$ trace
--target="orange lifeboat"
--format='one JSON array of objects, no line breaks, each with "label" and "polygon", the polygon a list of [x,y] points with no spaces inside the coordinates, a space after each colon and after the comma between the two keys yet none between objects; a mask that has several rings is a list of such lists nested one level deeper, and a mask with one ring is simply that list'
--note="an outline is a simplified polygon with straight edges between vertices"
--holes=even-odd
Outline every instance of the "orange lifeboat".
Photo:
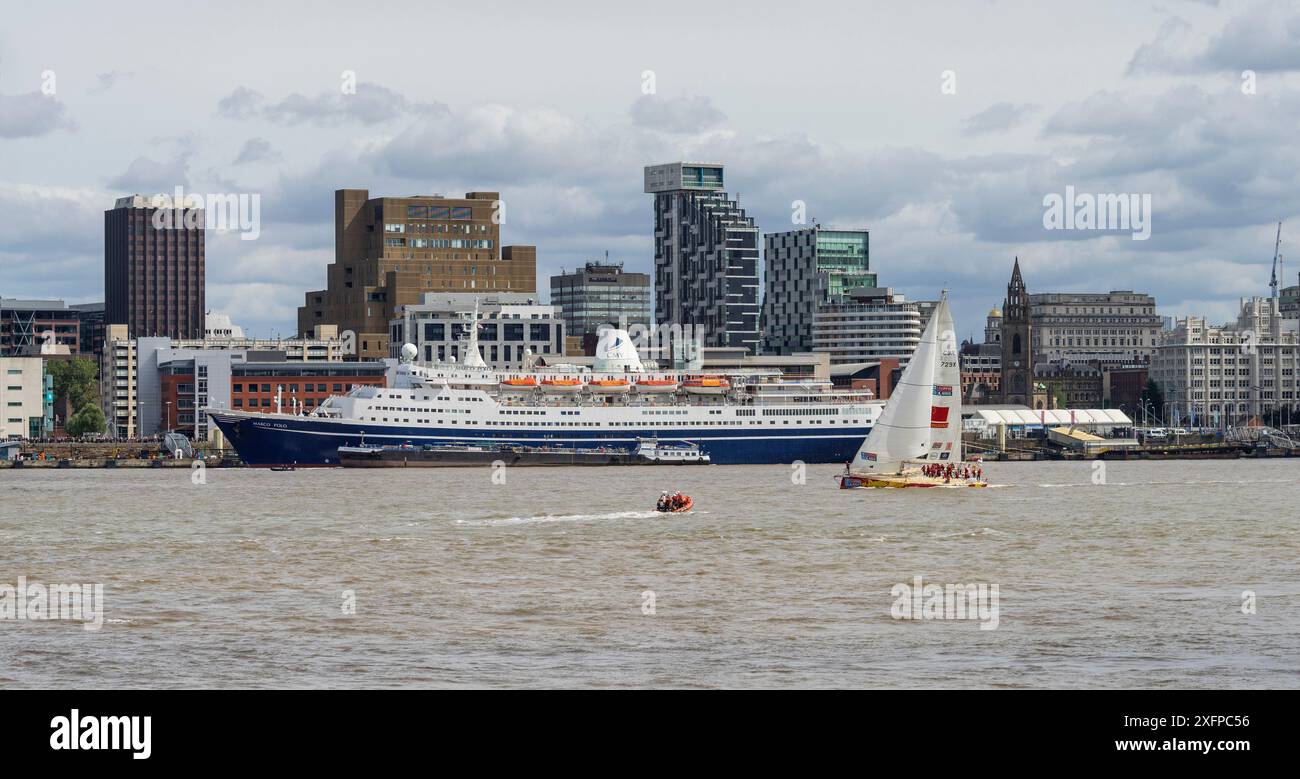
[{"label": "orange lifeboat", "polygon": [[639,393],[648,394],[659,394],[676,392],[679,386],[677,381],[670,379],[641,379],[636,382],[636,388]]},{"label": "orange lifeboat", "polygon": [[706,395],[721,395],[730,390],[730,383],[726,378],[717,376],[704,376],[696,379],[691,379],[683,382],[683,386],[688,393]]},{"label": "orange lifeboat", "polygon": [[583,384],[580,380],[574,379],[555,378],[542,380],[541,387],[544,394],[574,394],[581,391]]},{"label": "orange lifeboat", "polygon": [[537,388],[538,384],[536,378],[527,377],[525,378],[517,378],[505,379],[500,382],[499,386],[502,391],[511,392],[528,392]]},{"label": "orange lifeboat", "polygon": [[628,392],[631,387],[630,382],[624,379],[596,379],[588,382],[588,389],[594,394],[619,394]]}]

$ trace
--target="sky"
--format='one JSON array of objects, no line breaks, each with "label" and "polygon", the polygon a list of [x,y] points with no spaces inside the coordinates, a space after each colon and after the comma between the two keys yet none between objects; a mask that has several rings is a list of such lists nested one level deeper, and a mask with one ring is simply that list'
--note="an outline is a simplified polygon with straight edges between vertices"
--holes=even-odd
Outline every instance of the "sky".
[{"label": "sky", "polygon": [[[1277,222],[1283,221],[1283,255],[1300,223],[1300,5],[1287,2],[993,2],[585,2],[243,2],[226,0],[123,16],[121,7],[103,3],[7,4],[0,32],[0,296],[103,300],[103,213],[122,194],[165,192],[259,195],[262,227],[256,241],[210,231],[207,246],[207,305],[259,336],[292,334],[305,291],[322,288],[333,253],[333,190],[346,187],[392,196],[498,190],[506,204],[503,243],[537,245],[539,288],[545,298],[550,274],[605,256],[647,273],[653,264],[652,201],[642,190],[642,166],[685,159],[724,163],[729,187],[766,233],[795,229],[798,204],[823,227],[868,228],[879,281],[912,299],[933,299],[948,289],[961,337],[981,335],[987,309],[1000,305],[1017,255],[1030,292],[1134,290],[1155,295],[1161,315],[1232,319],[1240,296],[1267,295]],[[1046,229],[1045,201],[1068,192],[1149,199],[1149,238],[1135,241],[1132,230]],[[1286,284],[1296,284],[1299,251],[1286,270]]]}]

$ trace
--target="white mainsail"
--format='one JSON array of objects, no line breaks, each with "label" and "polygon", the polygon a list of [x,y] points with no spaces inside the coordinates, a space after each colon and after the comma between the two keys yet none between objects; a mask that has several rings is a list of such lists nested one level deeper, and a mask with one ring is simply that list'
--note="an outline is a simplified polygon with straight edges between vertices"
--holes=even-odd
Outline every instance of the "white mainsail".
[{"label": "white mainsail", "polygon": [[928,459],[954,463],[962,462],[961,427],[961,389],[959,356],[954,323],[945,292],[931,317],[931,323],[936,322],[937,347],[935,353],[935,365],[934,384],[931,405],[930,455]]},{"label": "white mainsail", "polygon": [[931,437],[931,405],[936,363],[937,316],[931,316],[918,344],[882,412],[856,455],[852,470],[860,472],[897,473],[905,461],[925,458],[929,450]]}]

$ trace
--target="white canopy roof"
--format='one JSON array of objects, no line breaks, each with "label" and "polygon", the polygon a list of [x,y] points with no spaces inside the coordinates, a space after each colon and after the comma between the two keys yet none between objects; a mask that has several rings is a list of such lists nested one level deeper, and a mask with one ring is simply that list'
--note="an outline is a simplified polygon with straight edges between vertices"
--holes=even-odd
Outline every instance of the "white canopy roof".
[{"label": "white canopy roof", "polygon": [[974,418],[981,419],[988,425],[1004,424],[1011,426],[1040,425],[1044,423],[1050,426],[1070,425],[1107,426],[1127,426],[1133,424],[1131,419],[1121,411],[1116,409],[1065,409],[1043,410],[1017,409],[982,409],[974,408]]}]

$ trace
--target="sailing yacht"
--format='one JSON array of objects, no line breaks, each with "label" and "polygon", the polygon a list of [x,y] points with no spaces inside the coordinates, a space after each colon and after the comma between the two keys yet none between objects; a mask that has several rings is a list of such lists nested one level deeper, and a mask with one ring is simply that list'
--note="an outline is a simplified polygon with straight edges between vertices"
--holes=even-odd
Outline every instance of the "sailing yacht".
[{"label": "sailing yacht", "polygon": [[960,373],[955,327],[945,291],[930,318],[914,353],[884,409],[844,474],[837,477],[841,489],[876,487],[902,488],[913,487],[986,487],[981,466],[962,461]]}]

